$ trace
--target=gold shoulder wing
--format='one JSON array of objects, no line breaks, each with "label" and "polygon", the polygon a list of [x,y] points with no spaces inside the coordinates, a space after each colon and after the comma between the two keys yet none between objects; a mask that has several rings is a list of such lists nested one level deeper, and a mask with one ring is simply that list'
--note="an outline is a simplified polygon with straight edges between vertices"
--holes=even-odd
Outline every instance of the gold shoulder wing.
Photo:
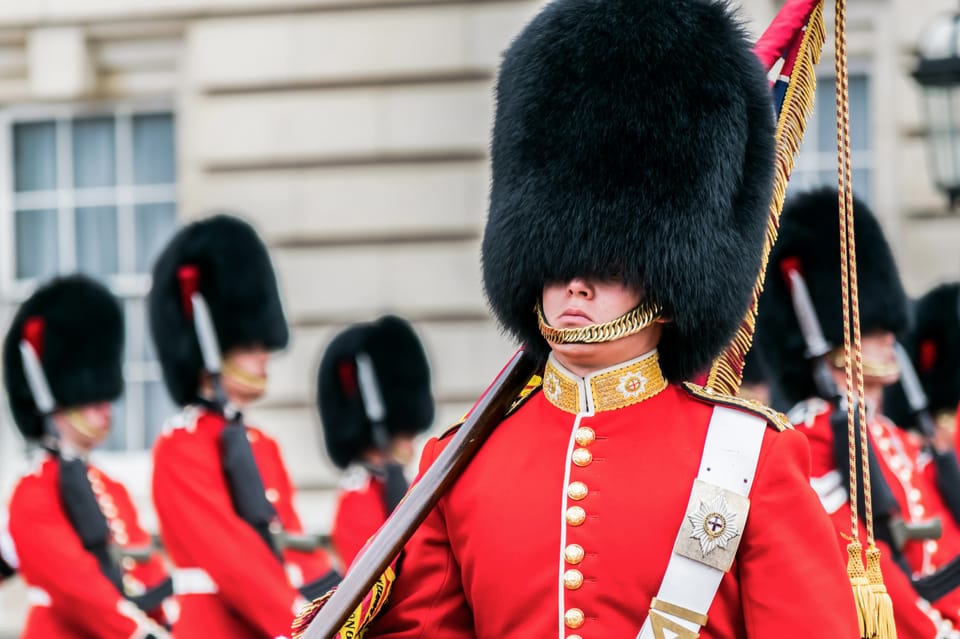
[{"label": "gold shoulder wing", "polygon": [[756,415],[765,419],[770,426],[779,432],[793,429],[791,422],[784,414],[758,402],[721,393],[712,390],[686,381],[682,387],[691,396],[706,403],[736,408]]}]

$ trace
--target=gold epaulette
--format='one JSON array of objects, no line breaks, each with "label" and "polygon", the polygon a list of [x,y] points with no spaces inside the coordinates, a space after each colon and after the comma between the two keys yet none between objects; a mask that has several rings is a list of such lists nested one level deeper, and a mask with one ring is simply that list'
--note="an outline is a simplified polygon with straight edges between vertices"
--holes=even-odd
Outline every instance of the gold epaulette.
[{"label": "gold epaulette", "polygon": [[786,430],[792,430],[793,426],[784,414],[756,401],[724,394],[686,381],[683,385],[684,390],[693,397],[710,404],[732,407],[752,413],[766,420],[769,425],[779,432]]},{"label": "gold epaulette", "polygon": [[[531,397],[542,385],[542,376],[539,374],[535,374],[528,381],[525,386],[513,401],[503,417],[505,418],[511,415]],[[437,438],[441,440],[453,434],[466,420],[473,409],[466,413],[457,422],[452,425]]]}]

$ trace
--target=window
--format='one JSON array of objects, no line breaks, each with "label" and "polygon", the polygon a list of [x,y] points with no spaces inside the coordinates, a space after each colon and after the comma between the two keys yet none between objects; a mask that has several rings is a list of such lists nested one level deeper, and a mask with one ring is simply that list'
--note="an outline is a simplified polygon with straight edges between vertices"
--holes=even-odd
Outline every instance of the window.
[{"label": "window", "polygon": [[[837,178],[836,123],[834,90],[835,86],[833,77],[818,77],[814,111],[808,123],[802,146],[791,179],[787,194],[802,192],[818,186],[829,186],[836,188]],[[850,114],[851,158],[854,193],[869,204],[872,199],[873,172],[869,76],[863,73],[851,73],[848,78]]]},{"label": "window", "polygon": [[9,181],[13,264],[7,264],[8,301],[19,301],[36,282],[58,274],[80,271],[104,282],[121,298],[126,320],[125,393],[115,409],[113,430],[105,449],[132,450],[150,447],[166,417],[174,410],[162,383],[160,370],[149,335],[144,298],[149,286],[149,273],[154,259],[176,228],[176,183],[174,119],[169,109],[150,110],[125,107],[78,112],[70,109],[42,111],[40,107],[25,112],[25,118],[13,112],[9,129],[12,152]]}]

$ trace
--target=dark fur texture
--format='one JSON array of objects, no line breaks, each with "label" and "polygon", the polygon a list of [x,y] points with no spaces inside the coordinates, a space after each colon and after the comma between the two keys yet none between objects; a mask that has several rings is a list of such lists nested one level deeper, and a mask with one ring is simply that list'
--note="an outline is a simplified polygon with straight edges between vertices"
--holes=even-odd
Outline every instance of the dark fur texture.
[{"label": "dark fur texture", "polygon": [[188,224],[177,233],[154,264],[152,288],[148,296],[150,327],[169,393],[178,404],[185,405],[195,401],[202,368],[202,359],[192,320],[186,313],[181,298],[178,270],[182,265],[195,265],[199,271],[199,290],[210,308],[222,353],[234,347],[259,345],[271,350],[279,350],[287,346],[289,335],[273,267],[266,247],[250,225],[232,216],[218,215]]},{"label": "dark fur texture", "polygon": [[378,385],[386,410],[384,422],[388,434],[417,434],[428,429],[434,419],[434,404],[430,388],[430,368],[422,344],[408,322],[396,316],[385,316],[374,323],[351,326],[336,336],[325,350],[319,369],[317,398],[327,450],[336,465],[343,468],[359,458],[361,453],[374,445],[372,425],[364,409],[356,373],[356,358],[359,353],[366,353],[372,361]]},{"label": "dark fur texture", "polygon": [[[782,262],[790,257],[798,260],[826,339],[835,346],[843,345],[843,334],[838,207],[837,193],[831,189],[825,188],[798,195],[788,202],[782,214],[779,238],[771,254],[761,301],[756,342],[783,398],[793,404],[816,394],[810,365],[805,356],[806,347],[793,307],[788,286],[782,274]],[[907,302],[894,258],[879,223],[864,202],[854,198],[854,206],[861,329],[863,334],[876,330],[900,332],[907,324]]]},{"label": "dark fur texture", "polygon": [[[942,411],[955,411],[960,400],[960,283],[951,283],[938,285],[916,301],[913,307],[913,321],[909,330],[900,339],[908,353],[927,396],[930,411],[935,414]],[[907,405],[906,398],[899,384],[887,388],[884,397],[884,412],[900,426],[915,427],[916,423]]]},{"label": "dark fur texture", "polygon": [[4,382],[14,420],[24,437],[30,440],[39,440],[44,434],[43,417],[39,414],[25,377],[19,348],[25,322],[32,317],[42,318],[44,326],[40,360],[58,408],[69,408],[91,403],[116,400],[123,392],[122,362],[124,343],[124,324],[120,304],[104,286],[84,276],[74,275],[55,279],[39,288],[19,308],[6,335],[4,343]]},{"label": "dark fur texture", "polygon": [[773,120],[768,85],[744,32],[725,4],[700,0],[555,0],[536,17],[512,44],[501,66],[492,147],[492,181],[490,210],[483,242],[483,276],[489,302],[502,325],[529,348],[543,353],[548,346],[539,334],[533,310],[545,283],[583,276],[621,275],[663,305],[670,319],[659,346],[664,373],[674,382],[703,371],[730,340],[744,314],[759,267],[773,170]]}]

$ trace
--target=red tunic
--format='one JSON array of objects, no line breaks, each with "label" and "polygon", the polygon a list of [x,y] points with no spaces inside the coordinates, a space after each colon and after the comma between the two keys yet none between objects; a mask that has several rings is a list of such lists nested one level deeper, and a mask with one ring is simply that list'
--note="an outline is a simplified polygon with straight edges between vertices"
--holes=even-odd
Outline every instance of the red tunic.
[{"label": "red tunic", "polygon": [[[926,455],[921,452],[921,443],[915,433],[903,431],[882,415],[872,415],[869,419],[869,435],[878,454],[878,461],[905,520],[916,523],[939,515],[943,526],[943,534],[939,540],[908,540],[901,551],[916,576],[930,574],[960,554],[960,530],[943,502],[936,484],[935,469]],[[806,434],[811,444],[813,484],[817,489],[839,532],[849,534],[851,523],[847,499],[848,489],[843,483],[833,456],[833,431],[830,423],[831,405],[821,399],[811,399],[791,410],[790,417],[797,429]],[[933,607],[954,623],[958,620],[958,592],[942,597]],[[894,600],[895,614],[899,615],[912,615],[917,599],[915,592],[903,591],[906,596],[899,601]],[[886,580],[895,579],[891,574],[895,565],[891,561],[884,572]],[[900,637],[930,636],[899,632]]]},{"label": "red tunic", "polygon": [[[187,590],[194,594],[178,594],[181,610],[176,629],[178,639],[206,639],[220,636],[235,639],[269,639],[288,634],[296,602],[301,598],[296,588],[325,574],[331,568],[328,557],[321,549],[310,553],[284,550],[285,565],[281,565],[257,533],[235,513],[221,466],[219,450],[220,434],[226,423],[221,415],[191,406],[171,420],[154,448],[153,495],[165,548],[176,567],[175,582],[178,592],[184,592],[179,584],[188,583]],[[258,430],[248,427],[248,436],[268,499],[273,505],[285,532],[302,535],[302,526],[293,506],[294,490],[275,441]],[[211,588],[195,588],[197,572],[207,574]],[[193,583],[179,579],[186,575],[194,576]]]},{"label": "red tunic", "polygon": [[[462,475],[406,546],[386,612],[373,623],[368,638],[497,639],[537,637],[631,638],[637,635],[660,586],[697,474],[713,406],[672,385],[644,400],[644,392],[657,384],[649,370],[639,385],[631,378],[633,362],[582,380],[548,364],[543,386],[497,428]],[[849,583],[835,545],[835,533],[809,485],[807,443],[797,432],[768,429],[764,436],[747,520],[735,563],[723,579],[700,635],[702,639],[857,637],[856,615]],[[426,469],[450,440],[441,438],[426,444],[421,468]],[[575,608],[584,614],[579,626]]]},{"label": "red tunic", "polygon": [[331,533],[332,544],[345,569],[350,565],[366,542],[388,518],[384,497],[385,483],[357,464],[348,467],[340,483],[336,512]]},{"label": "red tunic", "polygon": [[[22,639],[74,638],[123,639],[142,636],[151,624],[146,616],[122,596],[100,569],[96,558],[83,547],[62,506],[59,491],[59,464],[48,454],[34,471],[20,479],[10,501],[9,528],[20,562],[20,573],[28,587],[28,598],[31,604]],[[112,541],[122,547],[139,549],[151,545],[150,535],[140,526],[135,508],[125,487],[90,465],[88,477],[112,532]],[[168,576],[162,560],[155,552],[146,562],[140,563],[127,559],[123,559],[124,585],[132,596],[159,584]]]}]

